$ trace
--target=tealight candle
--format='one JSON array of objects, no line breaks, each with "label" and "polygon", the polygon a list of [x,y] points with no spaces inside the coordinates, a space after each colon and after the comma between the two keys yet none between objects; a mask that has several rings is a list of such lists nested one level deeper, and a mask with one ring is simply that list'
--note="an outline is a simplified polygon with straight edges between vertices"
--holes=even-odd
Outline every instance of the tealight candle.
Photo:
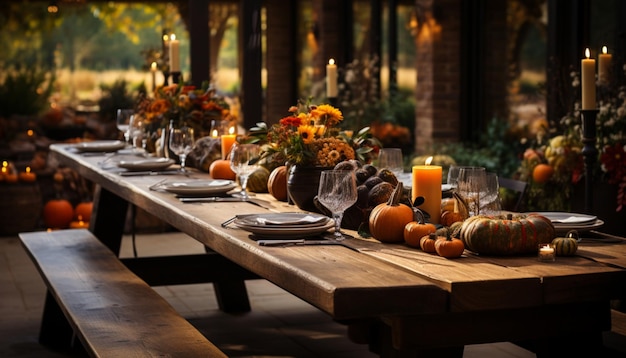
[{"label": "tealight candle", "polygon": [[89,226],[89,222],[84,221],[82,218],[83,217],[79,215],[78,217],[78,221],[72,221],[70,224],[70,228],[75,229],[79,229],[88,228]]},{"label": "tealight candle", "polygon": [[554,247],[550,244],[539,244],[538,260],[543,261],[555,261],[555,256],[556,258]]},{"label": "tealight candle", "polygon": [[442,192],[441,188],[442,182],[442,167],[440,166],[430,165],[433,157],[429,157],[424,165],[417,166],[413,166],[412,171],[412,197],[411,201],[414,202],[416,198],[420,196],[424,198],[424,203],[419,207],[430,215],[430,222],[438,225],[440,217]]},{"label": "tealight candle", "polygon": [[20,173],[19,174],[19,180],[23,182],[35,182],[36,178],[36,174],[32,172],[30,167],[26,167],[25,171]]},{"label": "tealight candle", "polygon": [[231,127],[229,130],[229,134],[225,134],[221,136],[221,149],[222,159],[227,159],[232,147],[236,140],[236,138],[235,127]]},{"label": "tealight candle", "polygon": [[10,183],[17,183],[19,178],[18,179],[18,174],[7,172],[4,176],[4,178],[5,182]]}]

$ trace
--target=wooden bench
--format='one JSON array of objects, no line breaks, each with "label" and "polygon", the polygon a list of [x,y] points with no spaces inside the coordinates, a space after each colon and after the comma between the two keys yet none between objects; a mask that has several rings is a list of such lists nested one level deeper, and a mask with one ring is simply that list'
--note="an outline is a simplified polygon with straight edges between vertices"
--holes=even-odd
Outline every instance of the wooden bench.
[{"label": "wooden bench", "polygon": [[[209,341],[186,320],[175,311],[173,307],[147,284],[123,265],[117,257],[87,230],[64,230],[60,231],[23,233],[19,235],[23,245],[38,269],[48,289],[43,314],[39,340],[42,344],[56,348],[83,350],[91,356],[114,357],[152,357],[156,356],[181,357],[227,357],[216,346]],[[81,345],[76,344],[77,337]]]}]

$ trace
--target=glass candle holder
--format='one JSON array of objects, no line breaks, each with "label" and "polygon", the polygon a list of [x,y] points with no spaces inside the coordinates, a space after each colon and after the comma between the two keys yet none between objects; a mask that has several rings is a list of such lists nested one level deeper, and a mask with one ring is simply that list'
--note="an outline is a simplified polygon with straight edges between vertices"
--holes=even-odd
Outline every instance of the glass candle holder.
[{"label": "glass candle holder", "polygon": [[556,260],[556,251],[554,245],[550,244],[539,244],[538,247],[538,260],[544,262],[552,262]]}]

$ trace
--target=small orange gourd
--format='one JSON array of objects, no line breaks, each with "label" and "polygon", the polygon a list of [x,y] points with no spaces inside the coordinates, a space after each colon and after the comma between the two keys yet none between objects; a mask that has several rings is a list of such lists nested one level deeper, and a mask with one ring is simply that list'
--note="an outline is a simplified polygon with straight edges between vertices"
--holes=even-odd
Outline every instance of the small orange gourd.
[{"label": "small orange gourd", "polygon": [[84,221],[86,222],[90,221],[93,209],[93,202],[82,202],[78,204],[77,204],[75,208],[74,209],[74,219],[78,220],[80,216],[80,218]]},{"label": "small orange gourd", "polygon": [[379,204],[371,211],[369,219],[369,224],[370,234],[376,239],[382,242],[390,243],[395,242],[402,242],[404,239],[404,230],[407,223],[413,221],[413,211],[409,206],[399,203],[403,190],[403,184],[399,182],[389,199],[386,203]]},{"label": "small orange gourd", "polygon": [[458,258],[463,254],[465,247],[463,243],[460,239],[452,238],[449,235],[446,239],[438,240],[434,243],[436,253],[439,255],[446,258]]},{"label": "small orange gourd", "polygon": [[439,236],[438,237],[436,233],[431,233],[422,237],[420,240],[420,248],[425,252],[432,253],[436,253],[435,244],[437,241],[445,239],[445,237]]},{"label": "small orange gourd", "polygon": [[419,209],[415,209],[415,221],[410,222],[405,225],[404,232],[404,240],[407,245],[413,247],[420,248],[420,239],[425,236],[436,231],[436,226],[431,223],[426,223],[423,214]]},{"label": "small orange gourd", "polygon": [[283,201],[287,201],[287,166],[279,166],[271,172],[267,183],[268,191],[276,200]]}]

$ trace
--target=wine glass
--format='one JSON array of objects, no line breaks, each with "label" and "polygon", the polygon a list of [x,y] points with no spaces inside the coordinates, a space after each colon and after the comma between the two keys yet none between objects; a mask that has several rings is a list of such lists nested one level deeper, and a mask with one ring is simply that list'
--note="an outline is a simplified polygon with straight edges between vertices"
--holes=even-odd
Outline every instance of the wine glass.
[{"label": "wine glass", "polygon": [[[133,151],[147,153],[147,145],[148,135],[147,131],[146,124],[142,117],[134,115],[129,127],[130,138],[133,146]],[[142,148],[142,150],[138,150],[137,148]]]},{"label": "wine glass", "polygon": [[398,178],[403,172],[403,157],[402,152],[400,148],[384,148],[380,150],[378,158],[378,163],[379,169],[385,168],[391,170]]},{"label": "wine glass", "polygon": [[246,200],[250,198],[246,188],[249,176],[259,167],[259,163],[261,152],[261,147],[257,144],[242,144],[236,143],[231,147],[230,157],[231,169],[237,174],[242,189],[240,193],[242,200]]},{"label": "wine glass", "polygon": [[451,186],[454,189],[458,188],[457,187],[457,183],[460,171],[465,168],[470,168],[468,169],[476,168],[479,170],[485,169],[481,167],[467,166],[459,166],[453,165],[449,167],[447,177],[447,184]]},{"label": "wine glass", "polygon": [[181,172],[185,173],[186,171],[185,163],[187,155],[191,152],[194,144],[194,131],[192,128],[185,126],[178,128],[170,128],[169,147],[172,152],[179,156],[181,168],[180,167]]},{"label": "wine glass", "polygon": [[470,216],[478,215],[480,213],[481,199],[480,193],[486,189],[486,172],[485,168],[479,167],[465,167],[460,169],[457,181],[457,193],[463,198],[467,204]]},{"label": "wine glass", "polygon": [[340,231],[342,218],[345,210],[352,206],[357,200],[358,195],[355,175],[353,171],[330,170],[321,172],[320,180],[317,197],[319,202],[332,212],[332,215],[335,222],[335,227],[334,238],[337,240],[343,240],[343,236]]},{"label": "wine glass", "polygon": [[480,214],[489,215],[497,215],[501,210],[501,205],[499,193],[499,183],[497,174],[487,172],[485,179],[485,187],[481,189],[480,196],[480,205],[479,210]]},{"label": "wine glass", "polygon": [[132,120],[134,116],[134,109],[118,109],[117,111],[116,124],[118,129],[124,134],[125,142],[127,145],[130,141],[130,127]]}]

